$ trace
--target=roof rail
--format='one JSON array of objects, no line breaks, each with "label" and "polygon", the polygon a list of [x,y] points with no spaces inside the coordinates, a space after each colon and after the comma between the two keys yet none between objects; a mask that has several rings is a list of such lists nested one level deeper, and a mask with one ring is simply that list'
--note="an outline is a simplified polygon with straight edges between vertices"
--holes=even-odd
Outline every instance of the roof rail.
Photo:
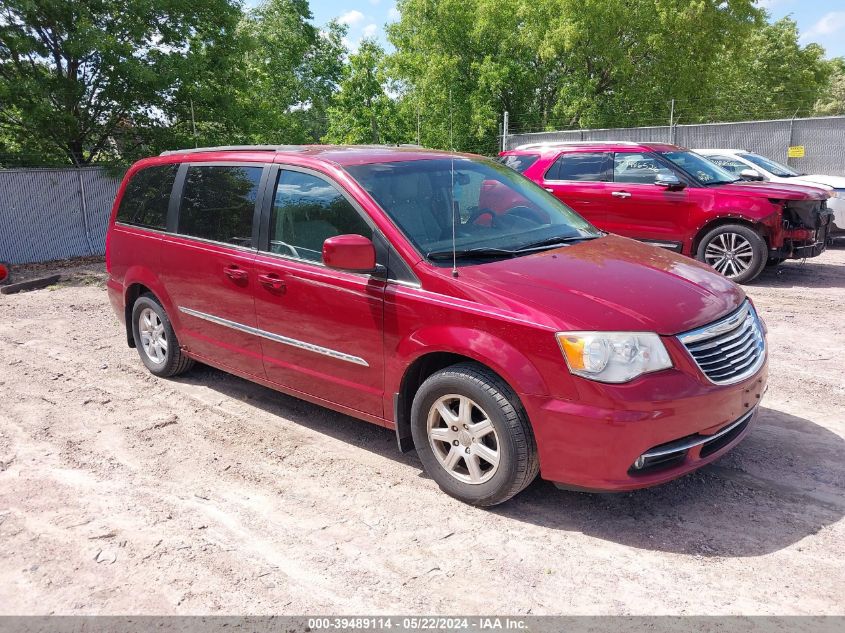
[{"label": "roof rail", "polygon": [[511,149],[518,150],[550,148],[564,146],[591,145],[612,145],[635,146],[642,145],[638,142],[628,141],[621,141],[599,140],[594,141],[586,140],[580,140],[576,141],[551,141],[530,143],[521,145]]},{"label": "roof rail", "polygon": [[221,151],[262,151],[273,152],[296,151],[303,151],[305,148],[301,145],[231,145],[227,146],[218,146],[164,151],[159,156],[165,156],[179,154],[184,154],[203,153]]}]

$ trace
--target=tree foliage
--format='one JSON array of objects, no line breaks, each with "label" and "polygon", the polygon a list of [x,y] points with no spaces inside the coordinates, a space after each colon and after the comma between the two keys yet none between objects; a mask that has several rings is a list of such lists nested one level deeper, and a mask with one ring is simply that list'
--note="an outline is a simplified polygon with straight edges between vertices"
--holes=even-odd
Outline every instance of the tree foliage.
[{"label": "tree foliage", "polygon": [[801,45],[794,20],[774,21],[752,0],[398,0],[400,18],[386,28],[392,52],[367,39],[351,53],[343,43],[347,28],[335,22],[316,26],[307,0],[266,0],[249,9],[236,0],[2,0],[0,7],[0,163],[12,156],[15,164],[84,163],[112,158],[124,160],[174,147],[241,143],[376,142],[418,142],[428,146],[493,154],[498,146],[502,112],[510,112],[511,132],[587,127],[619,127],[666,124],[673,103],[675,122],[687,123],[845,113],[845,60],[827,60],[818,44]]},{"label": "tree foliage", "polygon": [[212,57],[219,44],[232,34],[240,14],[239,6],[228,0],[194,0],[186,3],[154,0],[3,0],[0,16],[0,126],[13,142],[32,150],[62,156],[69,162],[81,166],[113,150],[129,153],[148,142],[158,128],[167,123],[163,115],[184,78],[193,76],[201,59]]}]

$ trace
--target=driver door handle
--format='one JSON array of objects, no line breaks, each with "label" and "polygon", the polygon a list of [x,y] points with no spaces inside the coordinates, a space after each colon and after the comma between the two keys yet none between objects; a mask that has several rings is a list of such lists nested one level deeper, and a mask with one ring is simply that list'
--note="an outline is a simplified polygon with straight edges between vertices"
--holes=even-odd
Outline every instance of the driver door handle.
[{"label": "driver door handle", "polygon": [[619,198],[627,198],[631,197],[632,194],[626,191],[613,191],[611,195],[614,197]]},{"label": "driver door handle", "polygon": [[267,273],[265,274],[258,274],[258,280],[263,286],[269,290],[285,292],[286,285],[284,280],[278,276],[272,273]]}]

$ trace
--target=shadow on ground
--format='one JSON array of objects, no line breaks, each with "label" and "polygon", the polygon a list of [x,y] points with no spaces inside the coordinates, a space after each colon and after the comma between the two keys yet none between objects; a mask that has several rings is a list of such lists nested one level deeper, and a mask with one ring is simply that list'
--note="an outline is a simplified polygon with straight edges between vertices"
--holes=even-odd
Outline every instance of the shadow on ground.
[{"label": "shadow on ground", "polygon": [[[762,407],[754,426],[745,440],[721,460],[681,479],[654,488],[627,493],[593,494],[563,491],[540,478],[510,502],[489,510],[498,516],[554,530],[574,532],[636,548],[713,557],[748,557],[769,554],[794,544],[828,526],[833,525],[845,516],[845,463],[841,458],[845,444],[841,437],[807,419]],[[415,453],[399,454],[392,431],[321,408],[202,365],[177,381],[202,385],[309,428],[406,465],[408,477],[421,476],[421,467]]]}]

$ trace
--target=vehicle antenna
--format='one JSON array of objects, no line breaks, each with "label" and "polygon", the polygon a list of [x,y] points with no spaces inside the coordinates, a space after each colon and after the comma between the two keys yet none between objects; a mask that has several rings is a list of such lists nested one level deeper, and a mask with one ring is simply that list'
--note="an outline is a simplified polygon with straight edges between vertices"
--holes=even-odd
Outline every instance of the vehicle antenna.
[{"label": "vehicle antenna", "polygon": [[454,156],[450,157],[451,174],[450,205],[452,217],[452,246],[453,262],[452,277],[458,277],[459,275],[456,263],[456,204],[454,198],[454,186],[455,182],[454,167]]}]

